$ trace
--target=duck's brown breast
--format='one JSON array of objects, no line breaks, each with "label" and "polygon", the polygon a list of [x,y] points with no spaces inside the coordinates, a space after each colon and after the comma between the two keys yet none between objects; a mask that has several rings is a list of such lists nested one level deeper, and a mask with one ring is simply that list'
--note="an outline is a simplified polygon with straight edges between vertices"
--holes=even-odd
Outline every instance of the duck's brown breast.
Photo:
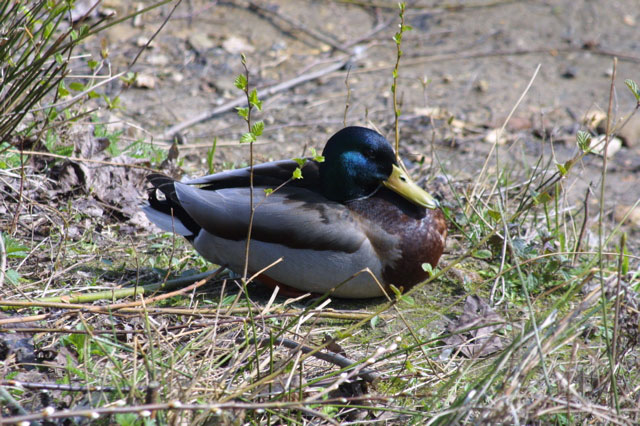
[{"label": "duck's brown breast", "polygon": [[[393,284],[406,290],[428,278],[428,274],[421,265],[428,263],[435,267],[444,250],[447,231],[446,223],[443,213],[438,209],[431,210],[413,204],[391,191],[383,188],[369,198],[351,201],[347,203],[347,207],[361,218],[366,232],[372,245],[383,262],[384,266],[382,278],[385,284]],[[367,221],[378,226],[366,226]],[[394,241],[393,247],[387,242]],[[386,235],[378,235],[381,231]]]}]

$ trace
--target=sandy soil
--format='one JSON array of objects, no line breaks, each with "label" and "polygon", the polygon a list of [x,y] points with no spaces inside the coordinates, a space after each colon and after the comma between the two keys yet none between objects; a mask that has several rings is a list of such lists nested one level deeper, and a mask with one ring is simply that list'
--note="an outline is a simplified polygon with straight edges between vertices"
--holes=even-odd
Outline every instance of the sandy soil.
[{"label": "sandy soil", "polygon": [[[591,108],[607,109],[613,56],[619,56],[613,106],[616,120],[632,111],[636,101],[624,85],[625,78],[638,78],[640,47],[637,36],[640,25],[640,16],[633,0],[596,3],[586,0],[542,1],[460,2],[460,7],[445,9],[434,5],[439,2],[410,2],[406,18],[413,29],[405,35],[399,82],[402,105],[402,143],[406,153],[431,155],[432,142],[446,172],[459,180],[473,180],[491,146],[483,140],[488,131],[500,127],[524,91],[539,64],[540,70],[507,127],[507,144],[500,148],[504,161],[526,169],[541,152],[552,153],[562,162],[575,152],[575,131],[585,129],[583,118]],[[347,66],[314,80],[265,98],[264,111],[257,117],[266,121],[265,135],[257,149],[259,160],[298,156],[309,146],[321,148],[329,135],[343,126],[347,98],[346,75],[351,94],[345,123],[374,126],[392,138],[393,109],[389,89],[396,48],[391,38],[398,25],[396,2],[378,2],[386,7],[368,7],[335,1],[285,1],[253,2],[260,6],[250,8],[248,1],[216,2],[184,1],[133,67],[142,77],[138,86],[124,91],[117,83],[110,90],[120,94],[125,109],[107,118],[124,120],[130,137],[153,136],[157,144],[169,141],[168,129],[241,95],[233,86],[234,77],[241,72],[240,51],[247,55],[253,85],[264,88],[325,67],[329,61],[354,52]],[[180,150],[185,159],[195,160],[190,171],[197,173],[207,148],[218,137],[217,162],[246,163],[247,147],[235,143],[244,125],[231,111],[182,130],[186,143]],[[632,205],[638,198],[637,184],[640,167],[640,126],[631,123],[623,148],[611,160],[608,184],[608,208],[617,203]],[[147,39],[153,35],[174,6],[169,5],[141,17],[135,24],[117,26],[105,34],[114,72],[124,69]],[[581,165],[577,181],[566,186],[576,203],[583,197],[586,184],[598,185],[602,157],[588,156]],[[110,0],[104,4],[120,13],[129,12],[139,4]],[[446,124],[448,117],[454,117],[453,127]]]}]

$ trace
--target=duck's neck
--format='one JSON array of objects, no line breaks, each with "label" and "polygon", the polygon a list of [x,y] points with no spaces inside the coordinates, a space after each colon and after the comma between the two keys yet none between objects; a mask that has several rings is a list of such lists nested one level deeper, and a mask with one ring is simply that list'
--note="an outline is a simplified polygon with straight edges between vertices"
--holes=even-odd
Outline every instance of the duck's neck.
[{"label": "duck's neck", "polygon": [[362,164],[354,164],[349,157],[341,157],[339,162],[326,163],[320,163],[320,179],[322,192],[325,197],[331,200],[339,202],[345,202],[368,197],[377,191],[380,185],[379,179],[369,177],[369,171],[364,168]]}]

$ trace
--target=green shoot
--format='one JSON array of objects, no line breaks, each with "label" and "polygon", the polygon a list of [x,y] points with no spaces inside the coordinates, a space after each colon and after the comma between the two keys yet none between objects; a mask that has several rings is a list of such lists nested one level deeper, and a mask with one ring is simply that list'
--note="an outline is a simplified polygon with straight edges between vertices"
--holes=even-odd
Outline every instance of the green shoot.
[{"label": "green shoot", "polygon": [[402,40],[404,32],[412,30],[411,26],[405,24],[404,15],[406,8],[406,4],[402,2],[398,4],[400,10],[399,15],[400,19],[399,30],[394,34],[393,39],[396,45],[397,52],[395,65],[393,71],[393,82],[391,87],[391,91],[393,96],[394,116],[395,116],[394,124],[395,134],[395,148],[396,158],[400,163],[399,150],[399,141],[400,137],[399,128],[399,118],[401,113],[397,98],[398,81],[400,60],[403,53],[401,49]]}]

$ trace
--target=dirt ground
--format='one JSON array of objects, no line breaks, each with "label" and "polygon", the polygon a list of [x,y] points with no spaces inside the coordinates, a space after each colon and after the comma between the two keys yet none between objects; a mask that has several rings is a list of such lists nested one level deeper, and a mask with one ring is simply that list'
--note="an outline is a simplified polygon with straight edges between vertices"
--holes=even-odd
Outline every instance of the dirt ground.
[{"label": "dirt ground", "polygon": [[[503,160],[526,170],[541,152],[555,155],[559,163],[575,153],[575,132],[588,129],[583,123],[586,112],[594,109],[607,110],[613,58],[618,57],[613,104],[614,119],[620,120],[634,110],[635,100],[624,84],[626,78],[638,79],[640,66],[640,14],[633,0],[604,2],[562,0],[558,1],[499,1],[455,2],[444,7],[437,2],[409,2],[406,20],[414,29],[405,34],[399,83],[402,106],[402,144],[406,154],[431,155],[434,148],[444,171],[458,181],[473,180],[492,146],[484,140],[487,132],[500,127],[540,65],[532,84],[507,125],[506,145],[499,147]],[[223,2],[183,1],[132,69],[141,75],[137,86],[123,91],[117,83],[109,89],[120,96],[125,109],[105,118],[121,121],[130,137],[150,137],[159,144],[170,141],[169,129],[241,95],[232,83],[241,70],[240,53],[246,53],[253,84],[262,89],[323,68],[344,55],[351,55],[345,67],[265,98],[264,110],[256,118],[266,120],[265,135],[257,149],[258,161],[298,156],[309,146],[321,148],[328,136],[343,126],[348,85],[350,93],[346,124],[375,126],[392,139],[393,109],[389,87],[396,54],[392,36],[398,25],[396,2],[289,1]],[[180,147],[192,174],[202,173],[206,149],[218,137],[217,165],[247,163],[247,147],[236,144],[245,124],[231,111],[181,130],[186,145]],[[622,149],[610,160],[607,184],[607,208],[638,201],[638,172],[640,168],[640,126],[635,118],[627,127]],[[114,72],[124,70],[146,40],[154,34],[174,6],[170,4],[142,16],[135,24],[117,26],[104,34]],[[587,183],[598,188],[602,157],[588,156],[566,188],[575,203],[583,199]],[[103,6],[124,15],[142,4],[108,0]]]}]

